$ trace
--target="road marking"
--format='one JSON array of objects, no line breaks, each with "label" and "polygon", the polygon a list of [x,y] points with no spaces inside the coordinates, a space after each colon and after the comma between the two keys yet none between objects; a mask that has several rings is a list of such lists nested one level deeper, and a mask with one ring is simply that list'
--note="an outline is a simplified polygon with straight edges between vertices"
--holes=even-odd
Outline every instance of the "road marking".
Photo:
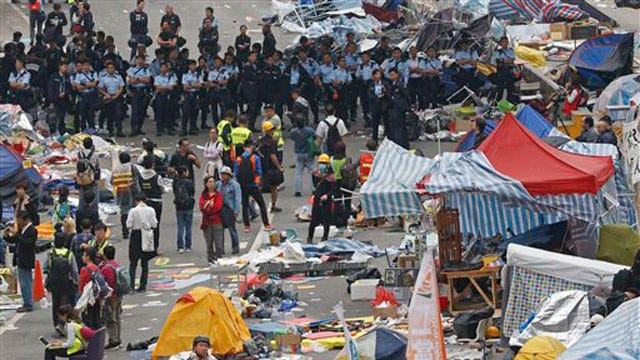
[{"label": "road marking", "polygon": [[29,23],[29,18],[25,13],[17,4],[11,2],[7,3],[22,17],[25,22]]},{"label": "road marking", "polygon": [[14,324],[26,314],[27,313],[16,313],[12,318],[7,321],[4,325],[0,327],[0,335],[1,335],[8,330],[15,329]]}]

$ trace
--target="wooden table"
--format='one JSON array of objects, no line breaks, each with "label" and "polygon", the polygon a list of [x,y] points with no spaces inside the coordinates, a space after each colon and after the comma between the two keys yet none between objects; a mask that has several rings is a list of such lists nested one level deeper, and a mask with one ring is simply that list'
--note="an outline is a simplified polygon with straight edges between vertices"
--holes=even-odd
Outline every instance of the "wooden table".
[{"label": "wooden table", "polygon": [[[497,275],[500,269],[498,268],[492,268],[486,269],[460,271],[442,271],[441,274],[447,277],[448,289],[449,311],[452,313],[466,309],[457,308],[457,301],[455,300],[454,291],[453,280],[458,279],[468,279],[478,292],[485,302],[485,303],[495,310],[499,309],[497,292],[498,294]],[[485,276],[491,279],[491,299],[488,295],[479,285],[476,280],[478,278],[484,278]]]}]

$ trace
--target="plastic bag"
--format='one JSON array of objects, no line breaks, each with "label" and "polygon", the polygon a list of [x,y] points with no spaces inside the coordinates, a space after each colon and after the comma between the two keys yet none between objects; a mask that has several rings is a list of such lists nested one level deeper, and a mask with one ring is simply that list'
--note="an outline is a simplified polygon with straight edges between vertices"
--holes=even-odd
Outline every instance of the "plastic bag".
[{"label": "plastic bag", "polygon": [[392,291],[388,290],[383,286],[377,286],[375,294],[375,299],[370,301],[371,306],[377,307],[383,303],[386,303],[391,306],[398,306],[398,303],[396,299],[395,295]]}]

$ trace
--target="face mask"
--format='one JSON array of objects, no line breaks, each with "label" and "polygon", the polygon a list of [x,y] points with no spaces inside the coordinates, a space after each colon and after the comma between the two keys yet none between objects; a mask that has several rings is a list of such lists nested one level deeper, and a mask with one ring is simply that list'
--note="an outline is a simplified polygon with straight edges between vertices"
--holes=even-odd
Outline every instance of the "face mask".
[{"label": "face mask", "polygon": [[319,169],[321,173],[325,173],[327,172],[329,168],[327,164],[319,164]]}]

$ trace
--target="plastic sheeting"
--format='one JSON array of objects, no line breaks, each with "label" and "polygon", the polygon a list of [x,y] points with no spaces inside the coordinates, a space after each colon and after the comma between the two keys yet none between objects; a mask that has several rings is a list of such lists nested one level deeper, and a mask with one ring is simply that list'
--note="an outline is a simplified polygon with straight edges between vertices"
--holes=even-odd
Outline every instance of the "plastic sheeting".
[{"label": "plastic sheeting", "polygon": [[620,77],[609,84],[600,95],[597,99],[592,112],[598,117],[600,117],[608,114],[614,119],[623,118],[627,110],[617,111],[608,111],[607,106],[629,105],[631,100],[634,99],[640,100],[640,75],[636,74],[632,74]]},{"label": "plastic sheeting", "polygon": [[533,320],[526,326],[522,332],[514,334],[510,337],[509,345],[514,346],[523,346],[530,339],[536,336],[548,336],[558,340],[567,347],[569,347],[577,342],[586,332],[589,328],[590,324],[589,309],[589,303],[587,292],[581,291],[562,291],[551,295],[543,300],[537,308]]},{"label": "plastic sheeting", "polygon": [[489,0],[455,0],[455,6],[457,10],[463,13],[472,15],[472,18],[475,19],[489,14]]}]

